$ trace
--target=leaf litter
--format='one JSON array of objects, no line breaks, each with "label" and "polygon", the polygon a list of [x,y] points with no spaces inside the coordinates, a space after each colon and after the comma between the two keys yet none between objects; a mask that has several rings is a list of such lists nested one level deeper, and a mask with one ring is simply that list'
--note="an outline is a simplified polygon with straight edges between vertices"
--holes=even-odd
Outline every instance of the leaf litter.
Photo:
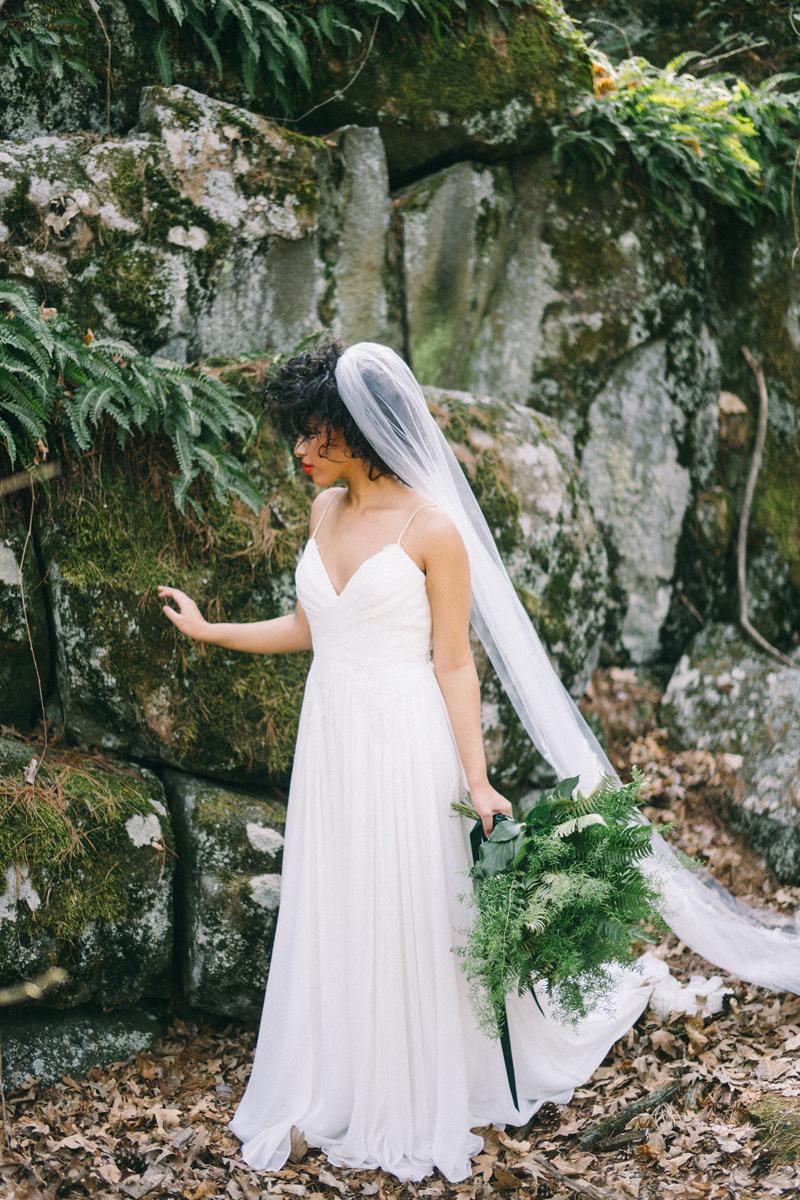
[{"label": "leaf litter", "polygon": [[[193,1200],[265,1200],[270,1196],[343,1198],[479,1200],[492,1196],[644,1200],[673,1196],[694,1200],[763,1200],[800,1193],[800,997],[768,992],[725,975],[723,1010],[715,1014],[671,1012],[665,1019],[648,1008],[568,1105],[545,1104],[527,1126],[516,1130],[483,1127],[484,1149],[473,1160],[473,1179],[453,1186],[437,1172],[420,1183],[403,1183],[383,1172],[339,1169],[307,1145],[301,1129],[293,1128],[291,1156],[282,1172],[254,1172],[240,1159],[238,1139],[226,1128],[249,1077],[257,1032],[255,1026],[231,1024],[219,1031],[196,1016],[174,1020],[167,1033],[146,1052],[49,1086],[33,1079],[6,1096],[0,1155],[0,1194],[11,1200],[137,1200],[178,1195]],[[668,840],[701,862],[738,897],[792,915],[798,908],[800,889],[779,884],[743,840],[729,830],[720,815],[737,784],[737,757],[671,748],[657,721],[658,688],[639,672],[616,668],[596,674],[584,706],[602,720],[614,765],[625,779],[634,764],[648,777],[645,813],[657,824],[673,823]],[[679,981],[720,973],[670,935],[655,950]]]}]

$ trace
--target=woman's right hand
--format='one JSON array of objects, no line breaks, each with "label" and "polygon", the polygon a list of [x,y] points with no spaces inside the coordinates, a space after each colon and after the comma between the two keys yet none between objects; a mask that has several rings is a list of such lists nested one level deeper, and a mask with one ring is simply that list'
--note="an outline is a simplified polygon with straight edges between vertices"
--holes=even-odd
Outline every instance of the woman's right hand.
[{"label": "woman's right hand", "polygon": [[163,612],[180,632],[196,640],[204,641],[210,625],[202,616],[195,602],[183,592],[174,588],[159,586],[158,591],[159,599],[171,599],[178,605],[178,612],[168,604],[164,605]]}]

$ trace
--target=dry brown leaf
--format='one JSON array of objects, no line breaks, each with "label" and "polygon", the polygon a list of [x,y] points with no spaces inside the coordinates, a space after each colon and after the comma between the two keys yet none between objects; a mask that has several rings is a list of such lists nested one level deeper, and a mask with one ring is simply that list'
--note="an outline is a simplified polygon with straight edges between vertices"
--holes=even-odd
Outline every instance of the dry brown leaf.
[{"label": "dry brown leaf", "polygon": [[309,1148],[303,1133],[297,1126],[292,1126],[290,1134],[291,1146],[289,1158],[292,1162],[299,1163],[308,1155]]}]

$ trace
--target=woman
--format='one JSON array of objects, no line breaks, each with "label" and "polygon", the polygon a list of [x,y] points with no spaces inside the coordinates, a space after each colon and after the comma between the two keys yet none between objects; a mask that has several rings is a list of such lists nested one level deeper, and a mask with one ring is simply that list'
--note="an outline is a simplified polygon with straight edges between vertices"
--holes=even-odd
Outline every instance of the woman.
[{"label": "woman", "polygon": [[[546,1100],[566,1102],[643,1010],[653,983],[667,968],[650,957],[644,972],[619,971],[613,1010],[594,1014],[572,1030],[541,1014],[530,998],[509,997],[507,1009],[520,1107],[512,1100],[500,1046],[479,1032],[453,948],[470,917],[461,900],[470,855],[467,824],[450,809],[466,786],[488,833],[495,813],[510,813],[510,806],[488,783],[481,736],[478,683],[468,644],[471,619],[527,729],[560,776],[578,774],[587,790],[611,767],[557,679],[516,596],[462,472],[430,415],[412,373],[392,350],[364,342],[341,353],[334,344],[289,361],[267,386],[267,405],[313,482],[324,489],[312,506],[309,541],[297,569],[298,607],[293,615],[248,625],[208,624],[185,594],[162,587],[166,615],[187,636],[255,654],[314,649],[300,723],[288,811],[281,905],[259,1040],[249,1085],[231,1125],[251,1166],[276,1171],[288,1157],[292,1125],[339,1165],[385,1169],[404,1179],[420,1179],[437,1166],[452,1182],[467,1177],[481,1144],[470,1128],[491,1122],[521,1124]],[[673,926],[685,941],[741,976],[778,987],[784,977],[774,966],[776,945],[758,948],[765,938],[779,938],[789,979],[800,980],[798,941],[747,924],[670,857],[664,846],[663,880]]]}]

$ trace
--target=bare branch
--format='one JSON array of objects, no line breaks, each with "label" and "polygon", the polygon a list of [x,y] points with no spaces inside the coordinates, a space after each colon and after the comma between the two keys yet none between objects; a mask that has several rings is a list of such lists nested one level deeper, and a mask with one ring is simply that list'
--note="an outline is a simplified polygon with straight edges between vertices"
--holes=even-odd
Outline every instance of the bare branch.
[{"label": "bare branch", "polygon": [[740,521],[737,552],[738,582],[740,605],[740,625],[752,641],[782,664],[798,669],[797,664],[773,646],[755,630],[749,620],[746,581],[746,550],[749,519],[756,482],[762,459],[766,433],[768,410],[768,395],[762,367],[746,347],[742,347],[742,353],[755,375],[759,393],[759,411],[756,440],[745,492]]}]

